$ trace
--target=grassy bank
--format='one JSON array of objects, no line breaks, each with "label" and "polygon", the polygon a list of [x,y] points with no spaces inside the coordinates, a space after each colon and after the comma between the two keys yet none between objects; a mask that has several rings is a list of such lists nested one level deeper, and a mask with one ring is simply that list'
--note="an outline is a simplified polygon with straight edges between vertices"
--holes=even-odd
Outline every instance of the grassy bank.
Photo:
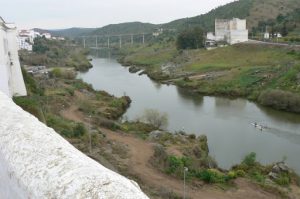
[{"label": "grassy bank", "polygon": [[[210,50],[198,49],[200,50],[193,50],[177,51],[172,43],[166,42],[161,44],[155,44],[142,47],[135,50],[128,49],[120,60],[124,65],[135,66],[139,66],[151,78],[161,82],[172,83],[184,88],[191,90],[196,93],[207,95],[216,95],[236,97],[242,97],[257,101],[261,104],[282,110],[300,113],[298,108],[283,106],[280,107],[270,103],[263,103],[269,94],[268,90],[275,90],[275,92],[286,92],[286,95],[292,96],[296,104],[300,103],[299,101],[300,89],[300,52],[298,47],[285,47],[255,44],[241,44]],[[281,103],[289,104],[285,101]]]}]

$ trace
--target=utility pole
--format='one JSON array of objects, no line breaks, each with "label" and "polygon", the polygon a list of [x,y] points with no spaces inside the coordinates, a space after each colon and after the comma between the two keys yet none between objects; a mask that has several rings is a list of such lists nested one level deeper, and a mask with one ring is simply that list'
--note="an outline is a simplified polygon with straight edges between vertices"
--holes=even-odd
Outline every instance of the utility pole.
[{"label": "utility pole", "polygon": [[184,195],[183,199],[187,198],[186,197],[186,172],[188,172],[188,168],[186,167],[184,167]]},{"label": "utility pole", "polygon": [[131,47],[133,44],[133,35],[131,33]]},{"label": "utility pole", "polygon": [[91,120],[92,116],[90,114],[89,117],[89,152],[91,155],[92,151],[92,135],[90,134],[92,134],[91,130],[92,132],[91,124]]},{"label": "utility pole", "polygon": [[86,43],[85,38],[83,35],[83,39],[84,49],[86,47]]},{"label": "utility pole", "polygon": [[121,35],[119,36],[120,48],[122,48],[122,36]]}]

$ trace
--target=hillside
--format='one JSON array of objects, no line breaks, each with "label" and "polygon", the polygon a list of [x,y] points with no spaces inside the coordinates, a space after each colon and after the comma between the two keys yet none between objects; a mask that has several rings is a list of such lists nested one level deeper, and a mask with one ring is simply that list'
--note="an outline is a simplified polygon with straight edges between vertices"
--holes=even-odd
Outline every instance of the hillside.
[{"label": "hillside", "polygon": [[104,35],[111,34],[109,35],[120,34],[141,33],[146,33],[153,32],[154,29],[158,27],[158,25],[150,24],[151,23],[132,22],[128,22],[130,23],[111,24],[95,30],[96,31],[91,32],[92,35]]},{"label": "hillside", "polygon": [[247,25],[250,30],[258,25],[259,22],[266,21],[270,19],[276,19],[280,15],[286,15],[291,12],[293,12],[296,8],[300,8],[300,0],[240,0],[224,5],[212,10],[208,13],[190,18],[181,19],[173,21],[169,23],[163,25],[163,27],[168,28],[176,28],[181,30],[187,27],[195,26],[199,26],[203,27],[206,31],[212,31],[214,28],[214,22],[215,18],[231,18],[235,17],[240,18],[247,18]]}]

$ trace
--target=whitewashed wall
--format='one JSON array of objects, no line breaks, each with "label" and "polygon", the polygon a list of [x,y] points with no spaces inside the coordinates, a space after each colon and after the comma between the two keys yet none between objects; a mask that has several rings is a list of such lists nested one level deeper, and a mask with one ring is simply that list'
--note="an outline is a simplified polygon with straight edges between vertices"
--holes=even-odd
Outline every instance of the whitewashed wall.
[{"label": "whitewashed wall", "polygon": [[27,94],[23,78],[21,71],[18,53],[17,34],[16,29],[13,24],[6,24],[0,17],[0,90],[10,97],[15,96],[24,96]]},{"label": "whitewashed wall", "polygon": [[44,198],[73,199],[79,198],[120,199],[144,199],[148,198],[140,189],[136,183],[104,167],[88,157],[76,149],[52,129],[39,122],[35,117],[24,111],[16,105],[4,94],[0,92],[0,199],[21,199],[25,198],[38,199]]}]

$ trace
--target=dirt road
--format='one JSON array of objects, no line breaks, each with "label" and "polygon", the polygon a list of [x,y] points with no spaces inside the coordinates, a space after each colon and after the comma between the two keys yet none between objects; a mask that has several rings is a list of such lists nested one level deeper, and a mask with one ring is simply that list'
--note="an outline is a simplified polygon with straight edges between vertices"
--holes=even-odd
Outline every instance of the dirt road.
[{"label": "dirt road", "polygon": [[[144,185],[148,185],[151,187],[163,188],[171,191],[179,195],[183,195],[183,181],[174,178],[167,175],[152,167],[149,161],[154,152],[153,147],[154,143],[142,140],[127,134],[120,132],[115,132],[104,128],[100,128],[101,131],[106,134],[107,138],[110,140],[125,144],[128,146],[129,152],[129,163],[128,167],[131,171],[133,173],[140,178]],[[227,191],[224,191],[212,185],[205,185],[199,188],[196,188],[188,185],[187,190],[187,197],[195,199],[244,199],[251,198],[260,199],[265,199],[278,198],[278,197],[261,189],[256,185],[247,181],[246,179],[237,179],[235,182],[238,188]],[[61,115],[68,119],[78,122],[86,123],[86,119],[84,115],[80,113],[75,105],[73,105],[68,108],[61,111]]]}]

